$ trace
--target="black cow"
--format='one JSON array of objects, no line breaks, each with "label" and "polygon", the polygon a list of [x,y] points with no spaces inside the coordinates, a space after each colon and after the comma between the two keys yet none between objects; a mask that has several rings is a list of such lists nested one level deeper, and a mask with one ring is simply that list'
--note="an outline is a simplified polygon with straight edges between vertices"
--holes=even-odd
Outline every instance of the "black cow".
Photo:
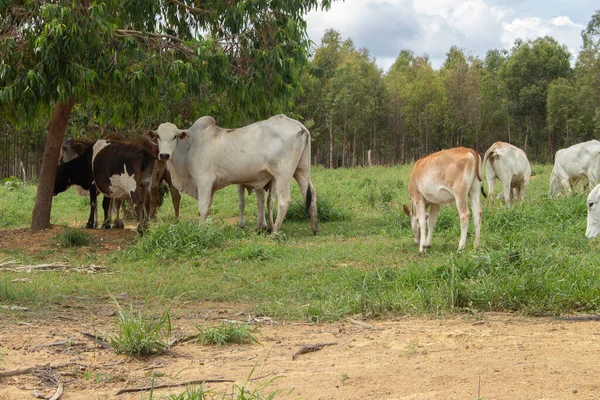
[{"label": "black cow", "polygon": [[[54,193],[57,194],[67,189],[70,184],[78,184],[90,191],[90,205],[94,206],[96,199],[96,192],[94,186],[104,195],[118,201],[127,198],[131,199],[138,222],[137,229],[141,234],[147,227],[147,214],[145,210],[145,205],[156,162],[152,153],[143,147],[133,144],[116,141],[98,140],[92,146],[88,146],[83,155],[63,164],[58,167]],[[91,212],[90,218],[94,218]]]}]

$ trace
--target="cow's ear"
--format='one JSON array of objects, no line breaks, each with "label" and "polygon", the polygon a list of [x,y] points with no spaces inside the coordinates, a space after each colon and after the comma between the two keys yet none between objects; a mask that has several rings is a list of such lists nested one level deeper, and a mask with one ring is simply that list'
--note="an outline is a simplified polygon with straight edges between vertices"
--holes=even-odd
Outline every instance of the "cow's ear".
[{"label": "cow's ear", "polygon": [[404,204],[403,207],[403,211],[407,216],[411,217],[411,213],[408,207]]},{"label": "cow's ear", "polygon": [[158,138],[157,132],[153,130],[149,130],[144,133],[144,137],[149,140],[153,142]]},{"label": "cow's ear", "polygon": [[178,136],[179,139],[184,139],[188,137],[188,131],[186,130],[180,130],[177,136]]}]

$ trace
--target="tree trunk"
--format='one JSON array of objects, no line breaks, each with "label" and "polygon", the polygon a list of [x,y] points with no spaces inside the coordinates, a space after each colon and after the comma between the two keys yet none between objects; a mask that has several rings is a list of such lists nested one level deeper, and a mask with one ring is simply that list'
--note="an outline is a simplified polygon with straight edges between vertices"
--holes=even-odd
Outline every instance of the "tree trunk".
[{"label": "tree trunk", "polygon": [[377,144],[377,125],[375,119],[373,122],[373,147],[375,154],[373,162],[376,164],[379,162],[379,154]]},{"label": "tree trunk", "polygon": [[530,123],[530,119],[528,115],[526,118],[526,133],[524,145],[524,151],[527,155],[527,150],[529,135]]},{"label": "tree trunk", "polygon": [[357,143],[357,130],[355,126],[353,136],[353,142],[352,161],[352,168],[356,167],[356,161]]},{"label": "tree trunk", "polygon": [[344,114],[343,132],[342,145],[342,160],[341,164],[342,168],[346,167],[346,163],[347,143],[347,120],[346,111]]},{"label": "tree trunk", "polygon": [[63,139],[69,119],[70,112],[73,105],[73,98],[69,98],[67,103],[56,102],[55,108],[52,119],[49,126],[39,179],[39,182],[32,217],[31,231],[37,231],[50,227],[50,218],[54,186],[56,175],[56,171]]},{"label": "tree trunk", "polygon": [[333,170],[333,153],[334,149],[333,130],[333,124],[331,120],[330,124],[329,141],[329,168]]}]

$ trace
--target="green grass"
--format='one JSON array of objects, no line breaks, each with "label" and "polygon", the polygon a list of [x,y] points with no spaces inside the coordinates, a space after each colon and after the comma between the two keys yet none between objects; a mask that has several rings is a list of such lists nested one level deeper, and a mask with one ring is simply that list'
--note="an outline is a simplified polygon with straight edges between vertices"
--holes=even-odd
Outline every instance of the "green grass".
[{"label": "green grass", "polygon": [[[555,315],[569,313],[597,313],[600,309],[600,240],[585,239],[587,191],[549,200],[547,194],[551,165],[533,165],[534,172],[525,201],[508,209],[498,200],[493,210],[483,198],[482,247],[473,251],[473,228],[471,222],[466,251],[456,253],[460,230],[457,212],[454,206],[442,208],[434,234],[433,247],[420,256],[414,243],[409,220],[402,212],[402,204],[409,204],[407,182],[412,166],[339,169],[313,168],[312,178],[322,213],[318,236],[312,236],[301,196],[296,185],[292,185],[293,208],[297,210],[283,223],[281,235],[273,236],[255,232],[256,204],[254,195],[247,200],[247,228],[237,229],[238,210],[236,189],[232,186],[216,192],[209,225],[198,226],[197,202],[187,195],[182,198],[180,223],[175,223],[171,201],[167,198],[150,230],[131,247],[108,255],[89,252],[86,262],[110,266],[111,274],[82,275],[61,273],[29,276],[34,281],[26,285],[12,281],[22,276],[13,272],[4,272],[0,277],[0,301],[18,303],[41,309],[59,302],[63,295],[104,296],[108,287],[112,293],[126,292],[140,299],[158,293],[166,299],[201,300],[250,304],[254,313],[282,320],[328,321],[354,314],[375,318],[409,314],[441,316],[459,312],[508,311],[529,315]],[[29,227],[36,187],[26,184],[9,190],[0,187],[0,228],[11,229]],[[82,227],[90,210],[87,200],[70,190],[54,198],[51,223]],[[0,250],[0,256],[27,262],[67,261],[76,254],[59,246],[34,256],[18,250]]]},{"label": "green grass", "polygon": [[232,344],[241,344],[258,343],[253,335],[254,329],[248,326],[230,323],[205,329],[198,327],[199,335],[198,342],[203,345],[215,345],[219,347]]},{"label": "green grass", "polygon": [[117,354],[125,354],[131,356],[144,356],[158,354],[162,352],[167,348],[171,333],[171,321],[169,310],[165,310],[159,317],[152,317],[151,313],[146,309],[136,311],[132,304],[128,311],[119,306],[117,324],[117,333],[110,338],[111,344]]},{"label": "green grass", "polygon": [[90,243],[90,236],[80,229],[63,228],[61,233],[58,238],[59,245],[66,248],[71,247],[75,247],[88,246]]}]

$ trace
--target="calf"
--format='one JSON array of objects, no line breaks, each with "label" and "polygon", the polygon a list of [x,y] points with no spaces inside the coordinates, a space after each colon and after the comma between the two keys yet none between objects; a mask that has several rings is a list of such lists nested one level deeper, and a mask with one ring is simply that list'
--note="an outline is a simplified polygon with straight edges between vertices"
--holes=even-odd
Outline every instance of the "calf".
[{"label": "calf", "polygon": [[563,191],[570,192],[575,182],[582,179],[587,180],[590,190],[597,184],[600,177],[600,141],[596,140],[589,141],[577,144],[565,149],[561,149],[556,152],[554,166],[551,174],[549,186],[549,196],[559,196]]},{"label": "calf", "polygon": [[486,176],[488,183],[488,190],[490,206],[494,207],[495,182],[497,177],[501,182],[503,187],[502,196],[506,206],[509,206],[511,199],[523,200],[529,181],[531,174],[531,168],[527,157],[524,151],[510,144],[503,142],[495,142],[485,153],[483,161],[483,167],[486,172]]},{"label": "calf", "polygon": [[99,191],[105,195],[116,200],[130,199],[137,217],[137,231],[143,233],[147,228],[147,215],[145,206],[150,184],[152,180],[155,167],[155,156],[145,148],[131,143],[125,143],[117,141],[99,140],[93,144],[92,169],[95,183]]},{"label": "calf", "polygon": [[[403,204],[403,212],[411,218],[411,225],[415,238],[415,242],[419,244],[419,252],[423,252],[424,247],[430,247],[432,243],[432,235],[440,205],[448,204],[455,202],[459,213],[461,225],[461,232],[458,250],[464,249],[465,245],[470,215],[467,201],[470,197],[475,227],[475,235],[474,248],[479,247],[482,212],[479,196],[482,179],[480,173],[481,158],[477,152],[463,147],[439,151],[427,156],[416,162],[410,176],[408,189],[411,196],[412,211],[407,206]],[[429,206],[430,214],[426,216],[426,210]],[[426,240],[426,222],[428,231]]]}]

